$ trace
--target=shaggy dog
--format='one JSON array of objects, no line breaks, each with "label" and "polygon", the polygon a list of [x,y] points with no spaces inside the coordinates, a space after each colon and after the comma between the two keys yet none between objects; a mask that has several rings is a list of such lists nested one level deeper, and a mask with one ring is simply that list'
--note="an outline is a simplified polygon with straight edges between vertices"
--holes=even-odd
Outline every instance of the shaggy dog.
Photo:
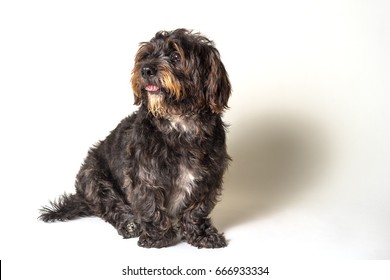
[{"label": "shaggy dog", "polygon": [[226,108],[231,89],[227,73],[213,42],[201,35],[184,29],[178,29],[170,32],[164,31],[159,32],[148,42],[141,43],[135,59],[131,80],[136,105],[140,105],[138,111],[121,121],[105,140],[91,148],[76,178],[76,194],[63,194],[57,201],[51,202],[51,207],[43,207],[39,218],[46,222],[71,220],[79,217],[97,216],[112,224],[124,238],[139,237],[138,245],[144,247],[164,247],[177,243],[180,237],[190,244],[199,248],[219,248],[227,245],[224,235],[218,232],[208,216],[214,207],[221,192],[223,175],[230,159],[226,151],[225,128],[220,116]]}]

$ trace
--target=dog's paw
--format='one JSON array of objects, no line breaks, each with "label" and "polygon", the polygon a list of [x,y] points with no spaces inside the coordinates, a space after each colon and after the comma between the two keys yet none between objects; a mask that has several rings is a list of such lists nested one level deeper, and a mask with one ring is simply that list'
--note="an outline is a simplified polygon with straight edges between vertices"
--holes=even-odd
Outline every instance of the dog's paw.
[{"label": "dog's paw", "polygon": [[134,222],[127,222],[129,223],[125,223],[118,229],[118,233],[126,239],[128,238],[132,238],[140,236],[140,227]]},{"label": "dog's paw", "polygon": [[164,234],[160,235],[156,238],[151,237],[146,234],[141,234],[141,235],[138,241],[138,245],[141,247],[148,248],[160,248],[169,246],[173,244],[177,238],[177,234],[174,230],[170,230]]},{"label": "dog's paw", "polygon": [[189,241],[187,238],[187,242],[196,247],[201,248],[220,248],[225,247],[227,246],[227,242],[223,234],[215,232],[216,233],[212,233],[203,235],[196,236],[195,238],[191,238]]},{"label": "dog's paw", "polygon": [[138,241],[138,245],[141,247],[148,248],[158,248],[167,247],[169,244],[170,246],[170,240],[164,239],[166,238],[158,239],[154,239],[145,235],[141,235]]}]

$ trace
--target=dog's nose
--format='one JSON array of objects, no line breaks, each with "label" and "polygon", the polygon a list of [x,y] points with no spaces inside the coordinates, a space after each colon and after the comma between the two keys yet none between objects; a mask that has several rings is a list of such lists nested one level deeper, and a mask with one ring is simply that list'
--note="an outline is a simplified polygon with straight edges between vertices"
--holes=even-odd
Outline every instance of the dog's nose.
[{"label": "dog's nose", "polygon": [[150,77],[155,76],[156,72],[156,69],[150,66],[144,66],[141,71],[142,76],[143,78],[147,78]]}]

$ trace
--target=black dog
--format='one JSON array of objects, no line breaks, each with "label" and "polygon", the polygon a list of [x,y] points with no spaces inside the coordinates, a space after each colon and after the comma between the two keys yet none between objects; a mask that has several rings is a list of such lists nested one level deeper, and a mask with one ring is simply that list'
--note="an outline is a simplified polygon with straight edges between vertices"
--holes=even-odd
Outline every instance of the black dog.
[{"label": "black dog", "polygon": [[226,108],[231,89],[227,73],[213,42],[201,35],[184,29],[169,32],[163,31],[157,33],[151,41],[142,43],[136,55],[131,81],[136,104],[140,106],[138,111],[123,120],[104,141],[91,148],[76,178],[76,194],[64,194],[49,207],[41,209],[40,219],[47,222],[58,220],[63,221],[86,216],[98,216],[113,225],[124,238],[139,237],[138,245],[145,247],[162,247],[174,244],[180,236],[189,243],[197,247],[215,248],[227,246],[226,240],[211,223],[209,215],[216,203],[222,188],[222,178],[230,159],[226,151],[225,136],[225,127],[220,115]]}]

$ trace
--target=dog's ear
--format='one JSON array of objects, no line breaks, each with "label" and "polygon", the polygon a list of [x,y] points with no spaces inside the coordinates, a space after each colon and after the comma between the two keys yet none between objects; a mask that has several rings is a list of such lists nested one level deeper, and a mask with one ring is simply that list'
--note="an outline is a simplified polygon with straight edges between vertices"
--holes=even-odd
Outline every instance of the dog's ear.
[{"label": "dog's ear", "polygon": [[132,104],[136,105],[140,105],[142,100],[141,98],[136,91],[133,90],[134,94],[134,103]]},{"label": "dog's ear", "polygon": [[228,75],[226,70],[223,64],[220,59],[220,55],[217,49],[213,46],[208,46],[208,54],[206,57],[206,64],[208,68],[207,75],[205,81],[205,91],[206,99],[213,113],[221,113],[224,109],[228,108],[228,100],[230,96],[231,92],[231,87]]},{"label": "dog's ear", "polygon": [[134,67],[131,74],[131,80],[130,80],[134,96],[134,105],[140,105],[142,101],[141,94],[141,86],[140,82],[141,80],[141,72],[139,60],[141,62],[144,49],[145,49],[144,44],[141,44],[141,46],[138,51],[135,57],[135,62]]}]

